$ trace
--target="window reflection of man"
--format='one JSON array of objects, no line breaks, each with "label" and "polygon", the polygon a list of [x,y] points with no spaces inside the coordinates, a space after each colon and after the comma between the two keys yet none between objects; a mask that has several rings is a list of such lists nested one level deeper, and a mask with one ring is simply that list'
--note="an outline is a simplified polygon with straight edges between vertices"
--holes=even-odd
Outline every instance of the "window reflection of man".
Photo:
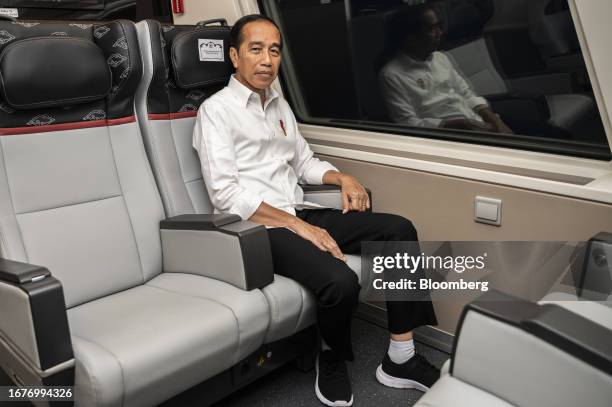
[{"label": "window reflection of man", "polygon": [[434,127],[505,133],[512,133],[511,129],[493,112],[485,99],[477,95],[444,53],[436,51],[440,45],[443,34],[438,16],[433,8],[427,4],[407,7],[393,15],[388,27],[390,45],[388,54],[389,58],[379,74],[383,97],[387,105],[388,113],[393,121],[416,127]]}]

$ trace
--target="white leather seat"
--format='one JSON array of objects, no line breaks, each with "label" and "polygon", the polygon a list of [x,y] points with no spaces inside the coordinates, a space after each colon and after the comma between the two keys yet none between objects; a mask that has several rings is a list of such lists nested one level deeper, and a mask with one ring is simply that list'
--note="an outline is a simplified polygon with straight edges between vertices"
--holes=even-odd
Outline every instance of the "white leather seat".
[{"label": "white leather seat", "polygon": [[[538,305],[490,291],[480,299],[465,307],[460,321],[452,355],[452,362],[447,362],[443,368],[441,377],[423,397],[416,403],[414,407],[443,407],[452,406],[489,407],[494,406],[547,407],[570,405],[608,406],[612,396],[612,355],[609,344],[612,337],[609,321],[612,315],[612,308],[587,307],[588,302],[579,302],[585,305],[579,308],[580,313],[575,313],[573,307],[560,307],[561,303],[545,303]],[[570,297],[555,295],[556,300]]]},{"label": "white leather seat", "polygon": [[[240,327],[231,308],[217,301],[167,290],[146,284],[72,308],[68,312],[76,361],[76,377],[77,399],[80,405],[129,406],[142,406],[153,405],[164,399],[169,389],[185,389],[195,385],[232,365],[239,351]],[[204,280],[198,285],[209,286],[204,278],[193,276],[195,280]],[[255,315],[255,320],[266,322],[265,315]],[[254,348],[250,346],[252,352],[261,342],[261,334]]]},{"label": "white leather seat", "polygon": [[[462,73],[473,87],[477,94],[486,97],[492,95],[502,95],[512,91],[507,82],[502,78],[494,64],[485,39],[481,38],[447,51]],[[596,113],[595,101],[593,97],[581,94],[566,94],[558,93],[543,95],[551,116],[547,119],[549,124],[565,130],[572,134],[579,133],[582,128],[593,120]],[[533,93],[538,94],[536,89]]]},{"label": "white leather seat", "polygon": [[[245,291],[217,280],[197,275],[163,272],[160,221],[166,218],[134,114],[134,94],[142,72],[135,26],[128,21],[112,21],[94,25],[57,22],[38,22],[28,25],[0,21],[0,30],[10,32],[14,41],[0,46],[7,57],[0,61],[3,91],[0,114],[0,259],[45,266],[62,285],[61,314],[52,315],[42,324],[28,319],[34,306],[20,287],[0,278],[0,294],[4,324],[0,322],[0,353],[13,349],[11,357],[24,363],[8,366],[24,374],[28,372],[42,380],[75,368],[75,397],[77,406],[153,406],[233,366],[262,345],[270,320],[267,298],[259,290]],[[56,344],[59,322],[67,315],[69,330],[62,343]],[[45,78],[35,75],[43,66],[51,72]],[[74,77],[91,86],[74,86]],[[60,37],[50,36],[59,30],[67,34]],[[70,357],[60,361],[58,350]],[[45,331],[44,326],[51,321],[56,324]],[[70,60],[80,60],[82,64],[70,65]],[[43,303],[38,309],[44,311],[48,304]],[[44,331],[54,338],[39,336]],[[3,353],[0,364],[8,363]],[[49,276],[35,284],[45,284]]]}]

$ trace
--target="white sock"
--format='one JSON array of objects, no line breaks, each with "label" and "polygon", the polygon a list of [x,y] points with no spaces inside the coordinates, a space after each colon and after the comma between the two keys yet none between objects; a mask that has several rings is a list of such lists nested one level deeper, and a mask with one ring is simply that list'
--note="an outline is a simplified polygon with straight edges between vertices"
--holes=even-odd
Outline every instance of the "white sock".
[{"label": "white sock", "polygon": [[414,341],[411,339],[407,341],[395,341],[391,338],[389,347],[388,354],[392,362],[398,364],[402,364],[404,363],[414,356],[415,352]]},{"label": "white sock", "polygon": [[322,339],[321,340],[322,351],[329,350],[331,349],[327,343]]}]

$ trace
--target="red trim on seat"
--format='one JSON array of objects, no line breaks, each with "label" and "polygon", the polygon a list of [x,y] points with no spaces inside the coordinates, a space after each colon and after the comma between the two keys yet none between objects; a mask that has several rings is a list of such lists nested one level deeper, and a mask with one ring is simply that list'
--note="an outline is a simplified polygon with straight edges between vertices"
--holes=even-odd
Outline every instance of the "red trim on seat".
[{"label": "red trim on seat", "polygon": [[185,118],[192,117],[196,117],[197,115],[197,111],[186,111],[182,112],[169,113],[157,114],[148,114],[149,121],[150,120],[168,120]]},{"label": "red trim on seat", "polygon": [[97,120],[56,124],[37,126],[16,127],[10,128],[0,128],[0,136],[27,134],[78,129],[113,126],[135,122],[136,118],[134,115],[122,118]]}]

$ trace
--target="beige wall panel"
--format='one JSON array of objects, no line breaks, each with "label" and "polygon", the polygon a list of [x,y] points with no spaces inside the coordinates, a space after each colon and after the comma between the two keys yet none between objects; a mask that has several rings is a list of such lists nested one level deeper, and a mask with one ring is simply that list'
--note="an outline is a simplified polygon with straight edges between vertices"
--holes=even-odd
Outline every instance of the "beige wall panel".
[{"label": "beige wall panel", "polygon": [[[560,241],[587,240],[599,231],[612,231],[612,206],[548,194],[398,168],[326,156],[320,156],[335,165],[342,171],[355,175],[361,182],[372,190],[374,211],[399,214],[412,220],[419,231],[419,238],[424,241],[451,240],[477,240],[481,241],[496,240],[543,240]],[[499,228],[474,222],[474,198],[478,195],[502,200],[502,224]],[[447,332],[453,333],[464,303],[435,302],[439,323],[439,328]]]}]

